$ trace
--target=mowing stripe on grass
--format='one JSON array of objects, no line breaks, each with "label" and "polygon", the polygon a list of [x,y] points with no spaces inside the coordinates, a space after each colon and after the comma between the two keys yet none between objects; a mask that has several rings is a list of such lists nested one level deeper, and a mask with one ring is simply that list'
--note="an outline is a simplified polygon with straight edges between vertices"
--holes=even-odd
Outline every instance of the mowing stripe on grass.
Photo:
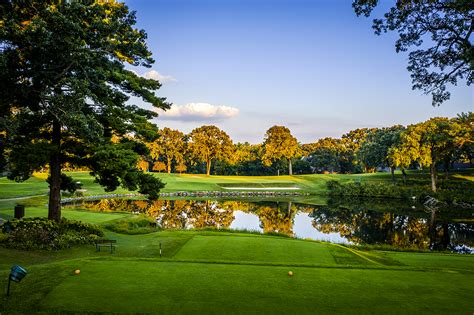
[{"label": "mowing stripe on grass", "polygon": [[368,261],[377,265],[384,265],[380,263],[368,258],[365,256],[361,254],[357,251],[341,245],[339,244],[328,243],[334,246],[337,246],[343,248],[360,257],[363,259]]}]

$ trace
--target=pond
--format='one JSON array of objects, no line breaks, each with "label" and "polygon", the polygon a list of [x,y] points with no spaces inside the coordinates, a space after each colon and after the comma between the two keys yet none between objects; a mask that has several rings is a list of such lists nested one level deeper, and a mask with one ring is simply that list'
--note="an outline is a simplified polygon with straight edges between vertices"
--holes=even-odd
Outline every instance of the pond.
[{"label": "pond", "polygon": [[474,222],[472,208],[427,207],[419,203],[377,199],[367,200],[354,199],[344,200],[335,200],[329,199],[325,205],[315,205],[290,200],[278,201],[263,200],[259,201],[231,200],[192,200],[186,199],[162,200],[151,202],[144,200],[110,199],[102,199],[95,201],[86,201],[66,206],[71,207],[92,209],[98,211],[126,211],[146,214],[155,218],[159,226],[170,229],[186,229],[207,227],[257,231],[264,233],[279,233],[294,237],[334,242],[367,245],[384,245],[415,249],[448,250],[457,252],[474,253]]}]

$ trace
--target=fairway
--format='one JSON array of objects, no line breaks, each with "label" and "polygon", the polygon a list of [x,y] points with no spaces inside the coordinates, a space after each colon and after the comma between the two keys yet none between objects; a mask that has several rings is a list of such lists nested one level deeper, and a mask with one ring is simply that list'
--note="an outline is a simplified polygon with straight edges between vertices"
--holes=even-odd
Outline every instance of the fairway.
[{"label": "fairway", "polygon": [[[301,313],[364,313],[368,311],[372,313],[453,313],[465,311],[474,308],[471,298],[472,288],[463,278],[467,275],[436,272],[311,268],[291,268],[295,274],[292,278],[287,276],[288,267],[278,267],[189,263],[124,261],[95,261],[91,260],[78,265],[81,270],[81,276],[69,276],[49,294],[41,306],[45,309],[58,311],[152,313],[206,313],[210,311],[217,313],[223,312],[242,313],[276,313],[280,314]],[[449,296],[457,296],[456,303],[451,303]]]}]

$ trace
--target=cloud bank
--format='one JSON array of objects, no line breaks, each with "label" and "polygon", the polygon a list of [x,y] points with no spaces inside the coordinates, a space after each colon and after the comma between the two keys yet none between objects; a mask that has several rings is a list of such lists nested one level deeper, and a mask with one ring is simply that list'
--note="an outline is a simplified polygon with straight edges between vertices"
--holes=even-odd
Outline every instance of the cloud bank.
[{"label": "cloud bank", "polygon": [[160,117],[162,119],[168,120],[191,121],[218,121],[231,118],[237,116],[240,110],[234,107],[219,105],[213,105],[206,103],[189,103],[184,105],[172,105],[170,109],[166,111],[159,111]]},{"label": "cloud bank", "polygon": [[142,75],[144,77],[148,79],[152,79],[157,80],[161,83],[163,84],[164,83],[177,82],[177,81],[174,77],[160,74],[158,71],[154,70],[150,70]]}]

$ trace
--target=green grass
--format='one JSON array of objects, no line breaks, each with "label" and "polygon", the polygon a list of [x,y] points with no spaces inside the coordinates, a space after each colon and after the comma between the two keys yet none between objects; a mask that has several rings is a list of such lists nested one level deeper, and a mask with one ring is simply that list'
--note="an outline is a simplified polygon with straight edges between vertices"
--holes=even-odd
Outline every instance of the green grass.
[{"label": "green grass", "polygon": [[[29,273],[21,283],[13,285],[11,298],[0,305],[0,313],[30,313],[34,310],[46,313],[114,312],[129,313],[363,313],[470,313],[474,308],[472,283],[474,279],[474,257],[431,253],[363,252],[331,244],[269,236],[259,236],[236,233],[201,231],[164,231],[141,235],[130,235],[107,232],[106,238],[118,239],[116,254],[94,252],[94,246],[85,246],[49,253],[35,251],[25,252],[0,248],[0,279],[5,279],[10,264],[17,263],[26,267]],[[159,244],[163,247],[163,257],[159,258]],[[81,275],[72,275],[75,269],[81,269]],[[286,275],[290,270],[294,272],[293,278]]]},{"label": "green grass", "polygon": [[[176,174],[150,173],[162,180],[166,185],[162,192],[190,191],[229,191],[228,187],[238,187],[240,191],[245,188],[267,188],[270,192],[272,188],[293,187],[299,188],[298,192],[314,194],[325,194],[327,190],[326,183],[330,180],[338,180],[342,182],[360,181],[365,182],[371,182],[390,181],[392,176],[388,173],[350,174],[316,174],[288,176],[289,175],[277,176],[208,176],[200,174]],[[21,183],[10,181],[4,177],[0,179],[0,199],[19,198],[27,196],[42,195],[48,193],[48,187],[45,181],[47,174],[41,173],[36,173],[28,180]],[[94,182],[94,178],[90,176],[88,172],[65,172],[76,180],[82,183],[86,195],[96,195],[109,194],[99,185]],[[449,178],[460,181],[472,181],[472,170],[453,174]],[[425,172],[414,171],[409,173],[409,179],[422,179],[429,183],[429,174]],[[131,192],[120,188],[112,193],[122,194]],[[8,202],[12,203],[23,203],[28,201],[20,199]],[[397,181],[401,181],[401,173],[396,172]],[[0,206],[1,210],[2,203],[7,201],[1,201]]]},{"label": "green grass", "polygon": [[213,236],[198,236],[192,238],[173,258],[183,260],[222,261],[257,262],[265,262],[295,264],[330,265],[334,264],[334,260],[327,248],[327,246],[320,243],[304,242],[288,238],[284,239],[271,237],[253,236],[235,236],[231,237]]},{"label": "green grass", "polygon": [[40,305],[43,310],[93,312],[166,313],[276,313],[280,314],[323,313],[413,313],[417,312],[442,314],[461,312],[469,313],[474,306],[472,299],[472,287],[464,279],[465,275],[435,272],[310,268],[291,268],[295,273],[294,277],[287,277],[288,267],[278,267],[243,265],[228,265],[143,261],[87,261],[75,264],[82,271],[80,276],[68,276],[50,292]]},{"label": "green grass", "polygon": [[[10,265],[19,264],[27,268],[29,274],[21,283],[12,285],[12,297],[0,301],[0,314],[65,313],[119,312],[124,313],[321,313],[410,313],[471,314],[474,310],[474,256],[436,253],[416,253],[363,250],[326,243],[263,235],[221,231],[164,231],[133,235],[106,230],[106,238],[117,240],[116,253],[96,252],[93,245],[76,247],[58,251],[21,251],[0,247],[0,286],[4,288]],[[291,184],[313,194],[304,202],[322,203],[319,193],[325,193],[327,180],[353,181],[357,180],[374,182],[389,180],[390,174],[376,174],[358,175],[316,175],[251,177],[157,174],[168,184],[164,192],[187,191],[222,190],[226,187],[280,187]],[[0,177],[0,199],[44,194],[47,187],[40,175],[20,185]],[[128,213],[104,213],[63,209],[63,217],[109,226],[133,221],[134,216]],[[0,217],[8,219],[12,217],[14,204],[21,203],[27,205],[26,216],[46,216],[47,196],[38,196],[33,198],[0,201]],[[86,172],[75,172],[74,177],[83,183],[87,194],[94,195],[105,193]],[[427,174],[411,174],[411,176],[425,179]],[[75,269],[82,270],[79,276],[72,275]],[[290,269],[296,274],[292,278],[287,275]],[[127,193],[122,189],[116,193]]]}]

